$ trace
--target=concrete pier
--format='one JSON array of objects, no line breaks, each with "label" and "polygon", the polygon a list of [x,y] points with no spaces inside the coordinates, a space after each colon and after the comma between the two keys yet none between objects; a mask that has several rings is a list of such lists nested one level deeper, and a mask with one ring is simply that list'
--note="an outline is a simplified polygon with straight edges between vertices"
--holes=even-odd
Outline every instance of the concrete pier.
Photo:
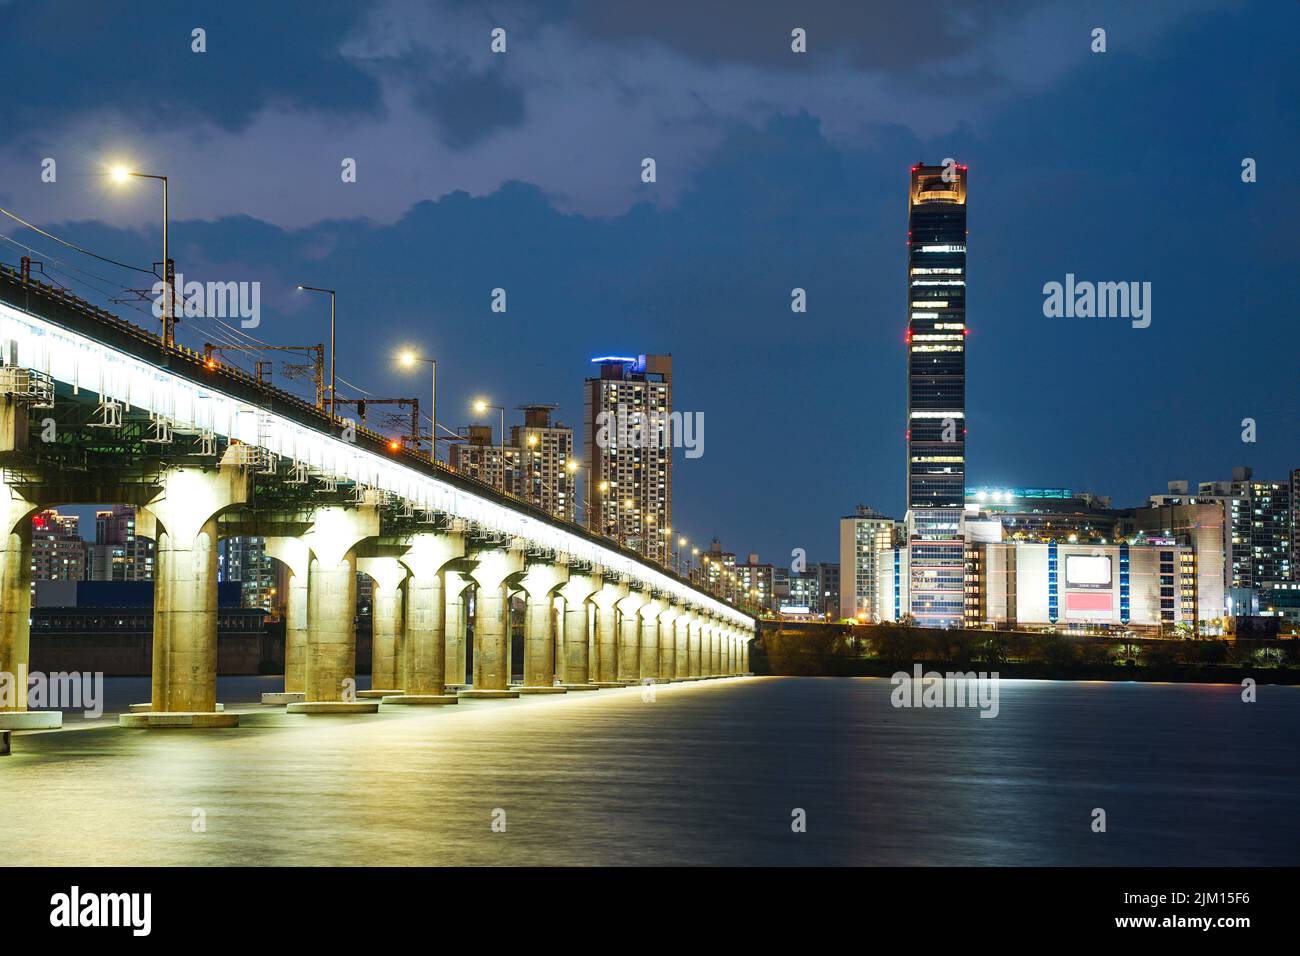
[{"label": "concrete pier", "polygon": [[371,503],[355,507],[328,506],[316,510],[311,530],[304,536],[312,554],[309,570],[308,627],[305,666],[305,703],[289,705],[289,713],[366,713],[374,710],[342,708],[328,709],[307,707],[314,703],[352,703],[350,688],[355,688],[355,617],[357,560],[353,549],[363,539],[377,535],[379,530],[379,511]]},{"label": "concrete pier", "polygon": [[237,465],[224,465],[213,471],[185,468],[167,472],[161,480],[162,490],[147,506],[156,525],[151,714],[135,714],[126,726],[230,726],[219,721],[176,723],[163,715],[215,713],[217,645],[218,516],[224,511],[249,501],[253,476]]},{"label": "concrete pier", "polygon": [[[301,538],[278,536],[264,538],[265,553],[283,563],[289,571],[285,601],[285,695],[303,695],[296,699],[305,699],[305,667],[308,621],[310,550]],[[263,695],[263,703],[285,703],[289,701],[268,699],[277,695]]]},{"label": "concrete pier", "polygon": [[563,679],[568,689],[581,689],[592,688],[590,667],[589,614],[588,598],[602,588],[603,582],[598,574],[577,574],[571,572],[566,582],[558,590],[564,602],[563,631],[562,642],[564,658]]},{"label": "concrete pier", "polygon": [[509,684],[510,633],[509,628],[509,586],[506,579],[524,571],[523,550],[511,548],[477,552],[474,556],[475,566],[469,573],[476,583],[474,625],[473,691],[461,693],[466,696],[483,696],[482,692],[506,692]]},{"label": "concrete pier", "polygon": [[554,595],[569,579],[567,563],[538,562],[528,563],[527,571],[518,583],[525,594],[524,639],[524,675],[523,686],[531,692],[551,692],[564,689],[554,687],[557,670],[555,655],[555,616]]},{"label": "concrete pier", "polygon": [[643,682],[664,679],[660,667],[660,617],[667,605],[665,601],[656,598],[643,605],[639,612],[639,656],[638,679]]},{"label": "concrete pier", "polygon": [[619,618],[616,680],[628,683],[638,682],[641,676],[639,667],[641,626],[640,611],[649,601],[648,595],[642,591],[632,591],[618,602]]},{"label": "concrete pier", "polygon": [[372,698],[401,693],[404,686],[406,627],[405,595],[407,571],[397,559],[392,557],[366,557],[357,560],[357,569],[372,579],[372,622],[371,691],[357,694]]}]

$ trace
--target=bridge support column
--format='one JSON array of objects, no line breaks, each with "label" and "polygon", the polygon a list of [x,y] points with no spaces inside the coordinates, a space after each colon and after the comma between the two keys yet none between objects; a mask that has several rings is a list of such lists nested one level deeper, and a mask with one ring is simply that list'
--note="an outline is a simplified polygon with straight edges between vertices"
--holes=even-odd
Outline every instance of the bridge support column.
[{"label": "bridge support column", "polygon": [[716,677],[721,675],[721,623],[715,618],[712,623],[711,634],[711,650],[709,676]]},{"label": "bridge support column", "polygon": [[404,585],[407,577],[407,570],[395,557],[370,557],[357,559],[357,570],[370,576],[373,582],[371,671],[371,690],[358,692],[357,696],[367,699],[381,699],[386,696],[401,694],[406,684],[406,602]]},{"label": "bridge support column", "polygon": [[659,680],[667,682],[676,679],[676,631],[675,624],[683,611],[679,604],[673,603],[666,605],[659,615],[659,638],[658,661]]},{"label": "bridge support column", "polygon": [[638,679],[642,682],[660,680],[660,659],[659,616],[667,605],[662,599],[652,599],[644,604],[638,612],[639,626],[639,660]]},{"label": "bridge support column", "polygon": [[648,603],[648,594],[640,591],[631,591],[615,605],[620,613],[617,641],[616,658],[616,680],[622,683],[636,683],[640,678],[639,666],[640,622],[639,615],[640,609]]},{"label": "bridge support column", "polygon": [[121,714],[119,724],[125,727],[236,727],[238,716],[216,711],[217,645],[218,517],[226,510],[249,501],[252,475],[239,466],[223,465],[215,470],[183,468],[167,472],[161,480],[162,490],[146,507],[156,521],[154,607],[152,645],[152,693],[149,713]]},{"label": "bridge support column", "polygon": [[32,538],[31,516],[38,510],[36,505],[24,499],[0,479],[0,739],[6,745],[11,730],[58,728],[62,725],[62,713],[55,711],[28,712],[28,678],[30,658],[30,617]]},{"label": "bridge support column", "polygon": [[596,684],[591,682],[589,646],[589,611],[587,599],[602,587],[602,579],[596,574],[571,574],[566,583],[560,587],[558,592],[564,601],[563,651],[564,655],[564,678],[566,688],[570,690],[598,689]]},{"label": "bridge support column", "polygon": [[467,676],[467,632],[466,593],[473,583],[472,579],[457,571],[448,569],[443,572],[445,603],[445,680],[447,687],[453,690],[460,690],[466,686]]},{"label": "bridge support column", "polygon": [[446,692],[446,665],[448,605],[445,569],[449,563],[464,556],[464,534],[427,533],[415,535],[401,561],[410,574],[407,580],[407,611],[405,626],[403,668],[404,692],[383,696],[383,704],[432,705],[455,704],[459,698]]},{"label": "bridge support column", "polygon": [[689,626],[695,614],[684,607],[674,622],[675,653],[673,678],[677,680],[684,680],[690,676],[689,638]]},{"label": "bridge support column", "polygon": [[741,672],[747,674],[751,673],[749,663],[749,658],[750,642],[753,637],[749,633],[742,636],[741,663]]},{"label": "bridge support column", "polygon": [[703,634],[705,622],[702,616],[697,612],[693,612],[689,626],[688,649],[688,676],[693,679],[699,679],[702,675],[702,656]]},{"label": "bridge support column", "polygon": [[309,568],[308,633],[305,660],[305,701],[287,706],[289,713],[376,713],[380,702],[355,699],[355,620],[357,560],[354,549],[359,542],[379,533],[379,512],[372,504],[366,503],[358,507],[330,506],[316,510],[311,530],[303,537],[313,553]]},{"label": "bridge support column", "polygon": [[283,694],[268,693],[262,695],[262,704],[284,704],[305,700],[305,666],[308,620],[308,606],[310,551],[302,539],[294,537],[268,537],[264,539],[266,554],[284,563],[289,571],[285,601],[285,685]]},{"label": "bridge support column", "polygon": [[529,565],[519,584],[525,595],[524,644],[524,685],[517,689],[522,693],[562,693],[566,688],[555,685],[556,667],[555,651],[554,596],[556,592],[568,579],[567,563],[536,562]]},{"label": "bridge support column", "polygon": [[597,684],[606,687],[622,686],[618,679],[618,603],[628,596],[628,584],[606,579],[600,590],[591,595],[590,600],[595,609],[595,622],[593,666]]},{"label": "bridge support column", "polygon": [[518,698],[518,692],[509,689],[510,635],[509,612],[509,586],[507,579],[524,571],[524,551],[513,543],[511,548],[481,552],[475,556],[476,565],[469,574],[477,585],[475,598],[473,672],[473,690],[462,691],[460,695],[475,698]]}]

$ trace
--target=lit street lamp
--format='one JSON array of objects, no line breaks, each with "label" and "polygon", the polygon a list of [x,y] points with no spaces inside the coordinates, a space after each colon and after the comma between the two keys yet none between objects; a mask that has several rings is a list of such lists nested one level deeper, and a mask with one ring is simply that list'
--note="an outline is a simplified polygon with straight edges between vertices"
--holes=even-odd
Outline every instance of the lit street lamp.
[{"label": "lit street lamp", "polygon": [[335,419],[335,369],[336,361],[335,344],[336,312],[336,290],[298,284],[297,289],[301,291],[314,291],[328,294],[330,298],[330,381],[329,389],[330,395],[329,406],[331,421]]},{"label": "lit street lamp", "polygon": [[114,182],[125,183],[131,177],[151,179],[161,181],[163,190],[163,250],[162,275],[164,296],[163,327],[163,340],[166,347],[174,346],[173,283],[174,271],[170,268],[169,247],[169,186],[168,179],[165,175],[147,174],[130,170],[123,166],[114,166],[110,173]]},{"label": "lit street lamp", "polygon": [[492,404],[483,399],[475,400],[473,407],[477,413],[482,414],[492,408],[500,411],[500,431],[499,438],[501,475],[500,486],[501,493],[505,494],[505,477],[506,465],[504,451],[504,406]]},{"label": "lit street lamp", "polygon": [[431,368],[431,401],[430,408],[431,430],[431,447],[430,454],[431,460],[436,460],[437,441],[436,400],[436,373],[437,363],[435,359],[421,356],[409,349],[399,353],[399,362],[403,367],[411,368],[420,363],[428,363]]}]

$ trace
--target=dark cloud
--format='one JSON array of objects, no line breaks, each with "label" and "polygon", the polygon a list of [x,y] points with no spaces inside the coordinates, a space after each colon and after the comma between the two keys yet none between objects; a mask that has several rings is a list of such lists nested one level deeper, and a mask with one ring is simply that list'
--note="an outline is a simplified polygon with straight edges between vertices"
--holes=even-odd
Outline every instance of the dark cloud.
[{"label": "dark cloud", "polygon": [[[1020,21],[1029,9],[1046,5],[1038,0],[1002,0],[977,4],[966,0],[874,0],[808,0],[798,4],[782,0],[747,0],[743,3],[702,3],[697,0],[656,0],[650,3],[612,3],[607,0],[575,0],[569,6],[572,25],[595,39],[627,43],[654,42],[705,63],[734,62],[785,70],[815,68],[825,62],[825,54],[839,56],[863,71],[908,76],[935,64],[961,57],[985,45],[993,32]],[[803,56],[791,55],[791,30],[798,26],[806,29],[810,53]]]},{"label": "dark cloud", "polygon": [[525,117],[525,104],[522,92],[503,75],[504,66],[495,64],[481,71],[475,71],[467,61],[459,58],[453,62],[441,62],[430,77],[412,81],[415,104],[434,119],[438,126],[441,138],[446,145],[458,149],[476,145],[496,131],[521,125]]},{"label": "dark cloud", "polygon": [[[176,129],[200,120],[238,131],[269,101],[343,113],[376,110],[381,106],[378,83],[346,61],[339,53],[341,41],[366,13],[366,6],[343,0],[314,0],[309,9],[285,3],[248,0],[193,0],[182,5],[166,0],[132,0],[128,2],[49,1],[0,8],[0,59],[6,79],[6,122],[0,124],[0,139],[39,135],[40,126],[75,119],[78,115],[121,114],[154,129]],[[191,52],[191,30],[206,29],[207,53]]]}]

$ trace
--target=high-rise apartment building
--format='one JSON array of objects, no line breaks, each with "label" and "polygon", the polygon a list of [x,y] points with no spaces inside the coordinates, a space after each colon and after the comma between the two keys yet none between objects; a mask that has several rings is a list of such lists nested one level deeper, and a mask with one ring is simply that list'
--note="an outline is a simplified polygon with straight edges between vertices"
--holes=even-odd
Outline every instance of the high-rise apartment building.
[{"label": "high-rise apartment building", "polygon": [[[512,445],[500,446],[490,425],[468,425],[461,433],[463,440],[450,444],[449,463],[454,471],[478,480],[491,487],[513,493],[518,483],[516,475],[519,468],[520,457],[518,448]],[[502,475],[503,461],[505,470],[504,481]]]},{"label": "high-rise apartment building", "polygon": [[734,565],[734,573],[736,577],[736,591],[738,602],[743,605],[768,610],[776,610],[776,570],[771,563],[760,563],[758,555],[750,553],[747,563]]},{"label": "high-rise apartment building", "polygon": [[462,430],[463,440],[452,444],[448,461],[454,470],[530,503],[557,517],[570,521],[576,521],[576,483],[578,464],[573,455],[573,432],[561,422],[551,422],[551,414],[556,405],[534,404],[519,407],[524,411],[524,424],[510,426],[509,442],[502,447],[495,439],[491,425],[471,425]]},{"label": "high-rise apartment building", "polygon": [[840,518],[840,556],[839,569],[841,578],[840,601],[837,612],[841,618],[853,618],[867,622],[878,622],[881,618],[877,604],[878,570],[880,562],[894,543],[896,521],[860,503],[853,514]]},{"label": "high-rise apartment building", "polygon": [[136,534],[136,509],[128,505],[116,505],[111,508],[96,511],[96,540],[89,550],[88,581],[151,581],[154,577],[154,541]]},{"label": "high-rise apartment building", "polygon": [[922,626],[958,626],[963,620],[965,556],[961,522],[965,501],[965,386],[967,191],[967,168],[948,160],[940,166],[917,165],[912,168],[909,197],[908,325],[907,522],[910,573],[906,592],[910,615]]},{"label": "high-rise apartment building", "polygon": [[31,567],[33,584],[38,581],[84,581],[87,550],[86,543],[79,535],[79,518],[75,515],[64,515],[53,509],[47,509],[32,516],[32,552]]},{"label": "high-rise apartment building", "polygon": [[522,406],[525,418],[523,426],[512,426],[510,443],[517,451],[513,493],[555,516],[571,522],[576,520],[575,493],[578,465],[573,455],[573,431],[561,422],[551,423],[551,413],[557,406],[537,404]]},{"label": "high-rise apartment building", "polygon": [[599,368],[598,376],[585,381],[584,456],[586,467],[587,526],[593,531],[612,537],[651,559],[667,564],[671,552],[673,423],[672,418],[672,364],[670,355],[640,355],[633,357],[605,356],[591,359]]},{"label": "high-rise apartment building", "polygon": [[[1226,571],[1229,588],[1259,592],[1267,582],[1292,580],[1297,568],[1294,564],[1296,510],[1292,490],[1296,482],[1294,473],[1281,481],[1255,480],[1251,467],[1234,467],[1232,480],[1201,482],[1194,497],[1196,501],[1218,500],[1223,503],[1226,519],[1225,533],[1230,561]],[[1186,482],[1171,483],[1170,492],[1183,490]]]},{"label": "high-rise apartment building", "polygon": [[248,608],[262,608],[271,612],[277,605],[276,596],[279,592],[275,562],[266,552],[265,541],[263,537],[237,536],[221,540],[218,549],[218,575],[220,581],[240,583],[241,606]]}]

